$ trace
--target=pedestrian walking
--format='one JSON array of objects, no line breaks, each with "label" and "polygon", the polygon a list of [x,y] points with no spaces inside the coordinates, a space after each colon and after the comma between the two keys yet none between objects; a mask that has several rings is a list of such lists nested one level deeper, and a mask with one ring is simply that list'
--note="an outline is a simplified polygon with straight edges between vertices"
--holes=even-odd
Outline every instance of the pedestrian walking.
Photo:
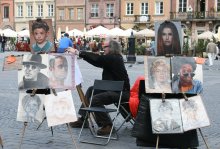
[{"label": "pedestrian walking", "polygon": [[217,46],[216,45],[213,41],[213,39],[210,39],[210,41],[207,46],[206,49],[206,51],[208,55],[209,62],[209,66],[212,66],[214,61],[215,55],[217,50]]}]

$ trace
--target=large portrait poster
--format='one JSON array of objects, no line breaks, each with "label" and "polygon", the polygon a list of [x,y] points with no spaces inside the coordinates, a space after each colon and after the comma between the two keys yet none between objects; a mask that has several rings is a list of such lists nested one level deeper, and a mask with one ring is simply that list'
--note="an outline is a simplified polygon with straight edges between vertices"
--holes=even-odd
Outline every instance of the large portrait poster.
[{"label": "large portrait poster", "polygon": [[43,103],[45,95],[37,94],[33,96],[24,92],[25,93],[21,92],[20,91],[19,96],[18,110],[17,115],[17,121],[28,122],[36,122],[36,120],[40,123],[42,122],[45,116],[45,114],[43,108]]},{"label": "large portrait poster", "polygon": [[158,134],[166,134],[179,133],[183,133],[183,130],[181,116],[179,104],[179,100],[178,99],[174,99],[170,100],[166,99],[163,103],[162,100],[163,99],[151,99],[150,102],[150,108],[152,123],[152,129],[153,133]]},{"label": "large portrait poster", "polygon": [[159,22],[155,22],[155,39],[156,43],[155,50],[157,56],[174,55],[181,55],[182,51],[183,39],[182,33],[181,22],[177,22],[167,21],[161,22],[157,21]]},{"label": "large portrait poster", "polygon": [[195,58],[191,57],[173,57],[172,59],[171,57],[172,73],[172,92],[175,93],[182,93],[195,94],[199,94],[202,92],[203,88],[203,83],[202,85],[203,79],[203,75],[202,68],[200,64],[196,64]]},{"label": "large portrait poster", "polygon": [[208,126],[210,125],[210,121],[207,114],[206,110],[202,101],[202,100],[201,96],[196,96],[188,98],[188,100],[182,99],[180,101],[180,107],[182,115],[183,127],[184,131],[186,131],[203,127]]},{"label": "large portrait poster", "polygon": [[160,57],[155,57],[145,56],[144,62],[145,74],[145,84],[146,92],[149,93],[171,93],[171,78],[170,58]]},{"label": "large portrait poster", "polygon": [[77,116],[73,102],[72,95],[70,90],[66,91],[60,92],[58,92],[56,97],[54,94],[46,95],[45,104],[45,109],[47,118],[48,126],[48,127],[58,125],[67,123],[76,121],[77,120]]},{"label": "large portrait poster", "polygon": [[49,54],[49,84],[50,88],[54,88],[73,89],[75,86],[75,61],[74,58],[76,57],[69,54]]},{"label": "large portrait poster", "polygon": [[30,40],[30,49],[33,51],[38,53],[42,51],[43,52],[55,51],[54,44],[54,36],[52,23],[52,19],[44,19],[38,18],[35,20],[30,20],[29,22]]},{"label": "large portrait poster", "polygon": [[30,89],[42,89],[49,88],[48,69],[48,55],[46,54],[36,54],[34,55],[30,54],[28,54],[26,55],[23,56],[22,66],[23,64],[22,70],[18,71],[18,84],[19,90]]}]

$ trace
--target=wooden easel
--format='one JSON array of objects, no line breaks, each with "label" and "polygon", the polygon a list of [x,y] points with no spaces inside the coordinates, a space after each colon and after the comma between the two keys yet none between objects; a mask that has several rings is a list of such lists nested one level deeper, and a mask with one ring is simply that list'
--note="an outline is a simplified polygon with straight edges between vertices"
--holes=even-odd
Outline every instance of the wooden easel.
[{"label": "wooden easel", "polygon": [[[25,130],[27,126],[27,123],[29,122],[24,122],[24,125],[22,130],[21,139],[19,146],[19,149],[21,149],[21,146],[23,141]],[[66,123],[66,124],[68,131],[70,134],[73,144],[74,145],[76,149],[78,149],[78,148],[75,141],[71,131],[70,127],[68,123]],[[31,96],[34,96],[36,93],[37,89],[33,89],[32,94],[31,92]],[[53,92],[56,97],[57,95],[55,89],[52,89],[52,93]],[[46,116],[44,119],[38,127],[37,130],[43,122],[46,118]],[[51,126],[52,135],[53,137],[53,130]]]},{"label": "wooden easel", "polygon": [[[210,149],[204,136],[202,133],[202,132],[200,128],[197,129],[199,130],[201,137],[202,135],[202,138],[205,144],[207,149]],[[159,135],[157,135],[156,145],[156,149],[158,149],[159,143]],[[165,95],[166,94],[162,93],[162,102],[165,102]],[[185,93],[182,93],[185,100],[188,101],[188,98]]]}]

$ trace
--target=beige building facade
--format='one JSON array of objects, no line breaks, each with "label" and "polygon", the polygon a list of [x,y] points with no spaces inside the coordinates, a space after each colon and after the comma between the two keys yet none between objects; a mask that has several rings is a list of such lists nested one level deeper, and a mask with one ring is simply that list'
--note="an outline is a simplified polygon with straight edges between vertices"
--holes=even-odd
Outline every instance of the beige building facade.
[{"label": "beige building facade", "polygon": [[9,28],[13,30],[14,30],[14,9],[13,0],[1,0],[0,3],[0,28],[3,29]]},{"label": "beige building facade", "polygon": [[29,20],[36,20],[36,18],[48,19],[52,19],[53,24],[53,28],[55,25],[54,21],[55,11],[55,0],[14,0],[14,21],[15,29],[16,31],[20,31],[25,29],[29,29]]},{"label": "beige building facade", "polygon": [[121,27],[125,29],[132,28],[138,30],[139,30],[147,28],[153,28],[154,26],[155,21],[166,20],[168,20],[170,16],[170,0],[125,0],[121,0]]}]

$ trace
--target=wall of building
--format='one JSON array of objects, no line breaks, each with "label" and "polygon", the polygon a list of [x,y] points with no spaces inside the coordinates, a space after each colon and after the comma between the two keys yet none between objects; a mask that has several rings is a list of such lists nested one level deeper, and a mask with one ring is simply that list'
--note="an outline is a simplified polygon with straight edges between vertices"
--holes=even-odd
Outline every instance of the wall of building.
[{"label": "wall of building", "polygon": [[[13,0],[2,0],[0,1],[0,5],[1,9],[0,7],[1,12],[0,19],[1,19],[0,23],[0,27],[1,29],[10,28],[14,30],[15,29],[14,26],[14,9]],[[4,6],[9,6],[9,18],[4,18]]]}]

